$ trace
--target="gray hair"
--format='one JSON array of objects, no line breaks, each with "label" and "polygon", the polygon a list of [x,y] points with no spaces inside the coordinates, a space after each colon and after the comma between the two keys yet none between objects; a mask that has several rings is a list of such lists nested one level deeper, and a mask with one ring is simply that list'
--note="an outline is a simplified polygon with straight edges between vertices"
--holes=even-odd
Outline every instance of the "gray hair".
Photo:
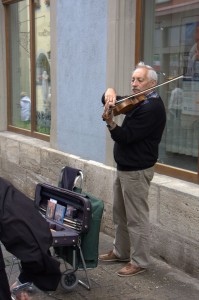
[{"label": "gray hair", "polygon": [[156,72],[151,66],[147,65],[146,66],[144,62],[140,62],[136,65],[135,70],[139,68],[146,68],[148,71],[148,78],[151,80],[153,80],[157,82],[158,80],[158,76]]}]

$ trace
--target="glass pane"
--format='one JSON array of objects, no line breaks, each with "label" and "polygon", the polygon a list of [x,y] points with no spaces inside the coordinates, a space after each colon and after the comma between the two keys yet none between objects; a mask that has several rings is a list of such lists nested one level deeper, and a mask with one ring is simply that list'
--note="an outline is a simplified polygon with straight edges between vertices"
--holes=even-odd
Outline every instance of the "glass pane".
[{"label": "glass pane", "polygon": [[184,75],[184,77],[163,86],[158,89],[158,91],[164,101],[167,112],[167,124],[160,147],[159,160],[161,163],[197,172],[198,165],[199,133],[199,2],[195,3],[191,7],[188,1],[179,1],[178,5],[175,1],[145,1],[145,5],[144,44],[143,60],[154,67],[159,74],[159,83],[172,79],[179,75]]},{"label": "glass pane", "polygon": [[46,134],[50,134],[51,116],[51,80],[50,63],[51,59],[50,36],[50,1],[40,1],[36,0],[35,3],[35,43],[36,47],[35,51],[36,55],[36,131]]},{"label": "glass pane", "polygon": [[10,30],[9,34],[10,52],[10,58],[11,88],[10,92],[11,96],[11,125],[16,126],[21,128],[30,129],[31,104],[30,95],[31,88],[30,83],[30,37],[29,14],[29,8],[28,1],[23,1],[9,6],[10,12]]}]

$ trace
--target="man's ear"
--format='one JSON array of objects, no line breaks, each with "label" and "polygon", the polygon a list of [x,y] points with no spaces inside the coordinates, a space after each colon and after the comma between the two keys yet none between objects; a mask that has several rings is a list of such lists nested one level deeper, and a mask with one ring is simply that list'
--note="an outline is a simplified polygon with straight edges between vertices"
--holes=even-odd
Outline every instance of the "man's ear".
[{"label": "man's ear", "polygon": [[157,84],[158,83],[154,80],[151,80],[151,83],[152,87],[156,86]]}]

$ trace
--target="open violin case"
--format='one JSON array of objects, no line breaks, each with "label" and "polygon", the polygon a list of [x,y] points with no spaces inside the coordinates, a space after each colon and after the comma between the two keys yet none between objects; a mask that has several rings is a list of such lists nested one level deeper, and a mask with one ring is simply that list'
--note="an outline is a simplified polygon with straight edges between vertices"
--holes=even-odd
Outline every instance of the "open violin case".
[{"label": "open violin case", "polygon": [[[35,205],[37,208],[46,219],[49,224],[52,233],[53,239],[53,247],[62,246],[68,246],[77,245],[81,237],[81,234],[88,232],[91,215],[91,204],[88,198],[81,195],[72,191],[46,184],[37,184],[35,192]],[[73,213],[70,217],[64,216],[62,223],[59,222],[53,219],[49,219],[46,214],[48,203],[50,199],[56,200],[58,205],[59,204],[65,207],[67,212],[67,207],[69,206],[73,208]]]},{"label": "open violin case", "polygon": [[[65,189],[67,188],[53,186],[45,183],[40,183],[36,185],[35,194],[35,205],[36,207],[49,224],[52,233],[53,241],[52,246],[57,257],[63,259],[64,263],[66,267],[66,271],[62,273],[61,281],[60,282],[63,288],[69,290],[73,289],[76,285],[78,283],[85,287],[86,289],[90,290],[91,286],[87,272],[87,268],[95,268],[98,264],[98,250],[100,226],[104,205],[102,201],[87,193],[82,193],[81,189],[71,190]],[[47,218],[47,213],[48,201],[51,199],[57,201],[57,204],[65,206],[67,212],[68,207],[73,208],[73,214],[69,217],[65,215],[62,220],[61,224],[55,220]],[[74,273],[79,270],[84,270],[87,282],[87,283],[77,278],[76,273]]]}]

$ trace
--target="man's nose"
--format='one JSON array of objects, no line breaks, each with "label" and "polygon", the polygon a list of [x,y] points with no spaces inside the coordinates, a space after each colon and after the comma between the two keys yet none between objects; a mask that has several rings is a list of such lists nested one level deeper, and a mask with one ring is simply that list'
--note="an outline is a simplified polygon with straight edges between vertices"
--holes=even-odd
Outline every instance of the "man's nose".
[{"label": "man's nose", "polygon": [[133,86],[137,86],[138,82],[138,81],[135,80],[131,82],[132,87]]}]

